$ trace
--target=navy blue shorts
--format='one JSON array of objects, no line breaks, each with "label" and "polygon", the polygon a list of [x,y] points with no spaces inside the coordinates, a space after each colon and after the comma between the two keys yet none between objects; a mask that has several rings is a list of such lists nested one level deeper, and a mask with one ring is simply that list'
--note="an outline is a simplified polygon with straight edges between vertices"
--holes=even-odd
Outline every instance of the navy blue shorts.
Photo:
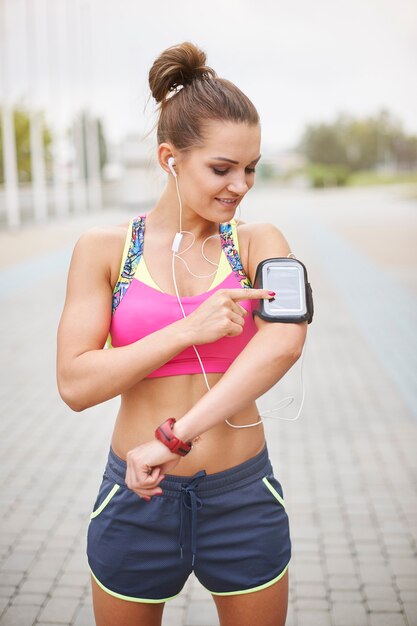
[{"label": "navy blue shorts", "polygon": [[291,544],[288,519],[281,484],[275,479],[266,446],[261,453],[241,464],[221,472],[207,475],[203,469],[192,477],[167,475],[161,483],[163,495],[152,497],[151,501],[145,501],[127,487],[125,481],[126,463],[110,449],[108,460],[88,528],[87,545],[88,563],[94,578],[101,588],[113,596],[129,601],[155,603],[165,601],[178,596],[192,570],[205,588],[216,595],[232,595],[258,591],[278,581],[286,572],[291,556]]}]

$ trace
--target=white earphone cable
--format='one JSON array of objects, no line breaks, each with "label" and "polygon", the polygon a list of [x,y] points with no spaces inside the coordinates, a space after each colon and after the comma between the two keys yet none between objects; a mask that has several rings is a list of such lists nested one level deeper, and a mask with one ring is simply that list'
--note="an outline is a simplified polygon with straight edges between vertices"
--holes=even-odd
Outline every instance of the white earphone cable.
[{"label": "white earphone cable", "polygon": [[[191,272],[185,260],[181,256],[195,243],[195,236],[191,231],[182,231],[182,203],[179,188],[177,175],[174,174],[180,209],[179,231],[175,236],[172,247],[172,276],[177,299],[181,309],[183,317],[186,317],[179,293],[175,273],[175,257],[179,258],[185,265],[190,274],[198,278],[204,278],[216,274],[217,269],[211,274],[199,276]],[[280,403],[273,408],[265,411],[258,415],[260,419],[256,422],[250,424],[240,425],[235,425],[229,422],[227,418],[224,421],[231,427],[237,429],[248,428],[256,426],[263,423],[264,418],[277,419],[281,419],[289,421],[295,421],[300,416],[304,401],[305,393],[303,377],[303,364],[305,352],[306,340],[302,351],[301,368],[300,372],[302,387],[302,400],[297,414],[294,418],[289,418],[282,416],[271,416],[266,414],[273,413],[290,404],[294,401],[294,396],[288,396],[285,398],[281,399]],[[180,254],[179,250],[184,232],[192,235],[193,239],[192,243],[184,250]],[[194,343],[193,347],[199,362],[204,378],[207,389],[211,390],[201,357]],[[221,237],[218,233],[206,238],[203,243],[201,249],[202,256],[210,263],[218,267],[219,264],[210,261],[204,254],[203,248],[208,239],[214,237]],[[239,217],[236,222],[236,227],[240,220],[240,202],[239,204]],[[283,402],[288,399],[291,400],[285,405],[281,406]],[[294,253],[290,253],[287,257],[295,257]]]}]

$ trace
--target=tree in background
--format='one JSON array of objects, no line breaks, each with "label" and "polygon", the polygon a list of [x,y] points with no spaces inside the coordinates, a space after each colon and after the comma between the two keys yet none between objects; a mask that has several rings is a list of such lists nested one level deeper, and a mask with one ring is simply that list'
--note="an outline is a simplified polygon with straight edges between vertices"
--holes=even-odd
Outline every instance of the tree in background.
[{"label": "tree in background", "polygon": [[[19,108],[14,110],[14,122],[18,176],[19,183],[28,183],[32,182],[31,152],[30,149],[30,113],[25,109]],[[51,131],[44,122],[43,141],[46,172],[49,179],[52,175],[52,156],[51,152],[52,144],[52,136]],[[100,162],[100,170],[104,167],[107,157],[106,141],[103,126],[101,120],[97,120]],[[0,114],[0,184],[4,184],[3,146],[1,116]],[[84,149],[86,140],[85,131],[83,131]]]},{"label": "tree in background", "polygon": [[309,171],[314,177],[315,173],[321,177],[327,172],[329,181],[334,177],[334,172],[338,172],[338,180],[332,181],[338,184],[344,184],[352,172],[382,168],[389,168],[393,170],[414,170],[417,166],[417,137],[407,135],[403,130],[401,122],[386,110],[382,109],[376,116],[356,119],[346,114],[339,115],[333,123],[310,125],[305,130],[299,143],[298,148],[310,163]]},{"label": "tree in background", "polygon": [[[100,119],[96,118],[98,137],[99,163],[100,170],[101,172],[107,161],[107,144],[103,124]],[[80,115],[82,130],[82,139],[84,155],[84,178],[88,179],[88,170],[87,147],[87,130],[88,124],[92,121],[89,115],[86,111],[82,111]]]},{"label": "tree in background", "polygon": [[102,121],[98,118],[98,129],[99,147],[100,169],[101,172],[107,161],[107,146],[105,134],[103,125]]},{"label": "tree in background", "polygon": [[[22,108],[13,110],[17,161],[18,177],[19,183],[27,183],[32,181],[31,155],[30,148],[30,115],[28,111]],[[50,149],[52,141],[51,132],[44,123],[43,139],[45,160],[46,170],[49,171],[51,164],[51,156]],[[4,183],[3,146],[3,137],[2,133],[1,116],[0,119],[0,184]]]}]

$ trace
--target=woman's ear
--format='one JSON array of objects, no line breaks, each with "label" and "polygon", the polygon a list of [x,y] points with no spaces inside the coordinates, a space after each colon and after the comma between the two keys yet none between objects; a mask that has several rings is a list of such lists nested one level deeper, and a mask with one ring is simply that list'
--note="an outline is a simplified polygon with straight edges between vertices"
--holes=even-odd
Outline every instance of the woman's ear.
[{"label": "woman's ear", "polygon": [[[176,152],[171,144],[163,142],[159,145],[157,153],[159,163],[162,168],[168,173],[177,176],[174,168],[175,164],[175,158]],[[174,159],[174,163],[172,163],[172,159]]]}]

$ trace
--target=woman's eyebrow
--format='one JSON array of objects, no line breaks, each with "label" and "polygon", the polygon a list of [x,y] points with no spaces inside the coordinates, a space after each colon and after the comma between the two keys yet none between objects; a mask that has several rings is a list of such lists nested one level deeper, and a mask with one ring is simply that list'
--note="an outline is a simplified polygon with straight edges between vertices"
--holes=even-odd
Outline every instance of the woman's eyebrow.
[{"label": "woman's eyebrow", "polygon": [[[239,164],[239,162],[225,157],[218,156],[216,157],[212,157],[213,160],[220,160],[228,162],[234,164]],[[261,156],[260,154],[259,156],[250,163],[250,165],[255,164],[260,160]]]}]

